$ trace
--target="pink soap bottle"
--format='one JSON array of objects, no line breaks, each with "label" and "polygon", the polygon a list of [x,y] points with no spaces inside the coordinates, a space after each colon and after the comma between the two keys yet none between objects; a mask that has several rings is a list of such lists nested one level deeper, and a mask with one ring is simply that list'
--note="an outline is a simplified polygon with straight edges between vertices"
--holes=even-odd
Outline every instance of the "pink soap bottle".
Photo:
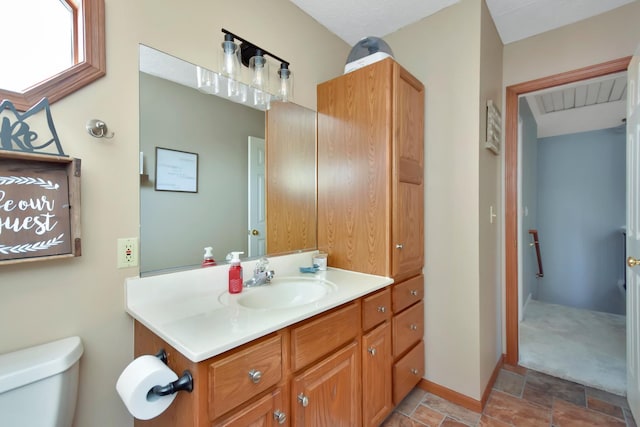
[{"label": "pink soap bottle", "polygon": [[241,292],[243,287],[243,273],[239,255],[244,254],[244,252],[231,252],[231,256],[229,272],[228,289],[229,294],[236,294]]},{"label": "pink soap bottle", "polygon": [[202,267],[216,266],[216,262],[212,254],[212,247],[206,247],[205,250],[204,258],[202,263]]}]

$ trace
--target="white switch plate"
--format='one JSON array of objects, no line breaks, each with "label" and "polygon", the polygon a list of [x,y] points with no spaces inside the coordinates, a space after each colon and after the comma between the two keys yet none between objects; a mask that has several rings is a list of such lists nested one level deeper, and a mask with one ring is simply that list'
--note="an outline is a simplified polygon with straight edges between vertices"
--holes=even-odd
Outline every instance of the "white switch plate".
[{"label": "white switch plate", "polygon": [[496,219],[497,215],[494,210],[494,208],[492,204],[490,207],[490,224],[493,224],[495,219]]},{"label": "white switch plate", "polygon": [[138,266],[138,238],[121,238],[117,240],[117,268],[123,268],[134,267]]}]

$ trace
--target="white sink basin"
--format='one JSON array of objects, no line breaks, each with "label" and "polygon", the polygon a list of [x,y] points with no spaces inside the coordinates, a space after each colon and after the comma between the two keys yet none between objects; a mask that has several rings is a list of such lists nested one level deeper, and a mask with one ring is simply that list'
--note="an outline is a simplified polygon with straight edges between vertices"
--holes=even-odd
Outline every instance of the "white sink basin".
[{"label": "white sink basin", "polygon": [[238,305],[246,308],[255,309],[284,309],[309,304],[320,300],[335,289],[336,285],[330,282],[316,278],[294,277],[273,278],[271,283],[262,286],[250,288],[243,288],[242,293],[233,295],[226,292],[221,295],[220,300],[223,304],[230,305]]}]

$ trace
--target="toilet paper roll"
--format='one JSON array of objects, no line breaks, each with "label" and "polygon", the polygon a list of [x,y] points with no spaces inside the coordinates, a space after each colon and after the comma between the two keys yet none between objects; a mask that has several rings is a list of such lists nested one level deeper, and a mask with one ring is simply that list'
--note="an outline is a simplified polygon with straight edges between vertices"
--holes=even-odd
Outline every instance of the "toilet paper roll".
[{"label": "toilet paper roll", "polygon": [[143,355],[133,360],[122,372],[116,384],[116,389],[131,415],[140,420],[147,420],[158,416],[167,409],[176,397],[176,393],[165,396],[149,395],[149,391],[155,386],[164,386],[178,379],[177,375],[157,357],[150,355]]}]

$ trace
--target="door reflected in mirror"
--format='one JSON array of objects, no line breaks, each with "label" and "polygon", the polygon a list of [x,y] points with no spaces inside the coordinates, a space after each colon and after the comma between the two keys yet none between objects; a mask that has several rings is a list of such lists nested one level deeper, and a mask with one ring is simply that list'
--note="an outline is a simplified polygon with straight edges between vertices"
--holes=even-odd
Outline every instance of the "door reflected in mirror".
[{"label": "door reflected in mirror", "polygon": [[[211,246],[217,263],[225,263],[227,252],[244,251],[246,257],[280,254],[316,248],[316,210],[315,111],[290,103],[272,102],[271,109],[266,112],[198,91],[195,65],[142,45],[140,51],[140,141],[141,163],[140,194],[140,276],[200,267],[206,247]],[[156,161],[154,157],[156,147],[198,154],[198,193],[154,191]]]}]

